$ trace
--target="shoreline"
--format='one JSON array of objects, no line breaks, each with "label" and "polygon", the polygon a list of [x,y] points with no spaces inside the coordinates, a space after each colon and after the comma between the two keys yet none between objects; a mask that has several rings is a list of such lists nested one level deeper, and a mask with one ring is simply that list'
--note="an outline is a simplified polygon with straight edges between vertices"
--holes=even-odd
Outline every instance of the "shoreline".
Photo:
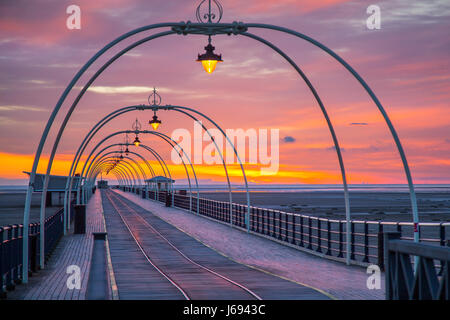
[{"label": "shoreline", "polygon": [[[250,198],[252,206],[319,217],[335,219],[345,219],[345,211],[343,191],[321,190],[312,191],[250,191]],[[411,214],[409,192],[392,192],[380,191],[376,192],[364,191],[350,191],[351,217],[355,220],[401,222],[411,222]],[[417,192],[417,198],[421,222],[450,222],[450,192]],[[17,190],[1,190],[0,195],[0,226],[11,224],[22,223],[26,191]],[[206,191],[200,190],[200,197],[226,202],[230,201],[228,191]],[[30,217],[30,222],[37,222],[39,218],[41,193],[33,193]],[[59,195],[55,193],[53,199],[54,207],[47,207],[47,216],[54,214],[62,205]],[[246,204],[246,193],[242,191],[232,193],[233,203]]]}]

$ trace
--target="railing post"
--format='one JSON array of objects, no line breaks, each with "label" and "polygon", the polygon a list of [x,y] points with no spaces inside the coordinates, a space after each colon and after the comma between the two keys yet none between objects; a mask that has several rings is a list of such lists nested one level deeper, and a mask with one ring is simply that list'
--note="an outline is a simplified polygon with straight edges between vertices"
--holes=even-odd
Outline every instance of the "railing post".
[{"label": "railing post", "polygon": [[300,240],[299,245],[303,247],[304,246],[303,235],[303,229],[304,231],[303,224],[303,218],[304,220],[303,216],[300,216],[299,219],[300,220],[299,227]]},{"label": "railing post", "polygon": [[296,224],[296,215],[294,214],[292,214],[292,229],[291,227],[292,233],[291,244],[296,244],[296,232],[295,228]]},{"label": "railing post", "polygon": [[369,262],[369,235],[368,224],[366,220],[364,223],[364,257],[363,262]]},{"label": "railing post", "polygon": [[384,245],[385,250],[384,250],[385,272],[385,290],[386,300],[391,300],[393,297],[393,284],[391,284],[391,268],[394,268],[393,263],[389,250],[388,241],[396,239],[400,239],[401,235],[401,233],[397,232],[386,232],[383,239]]},{"label": "railing post", "polygon": [[13,279],[16,284],[18,284],[21,282],[20,279],[21,273],[20,275],[20,270],[19,266],[21,261],[19,254],[19,244],[20,246],[19,239],[19,228],[20,228],[18,224],[15,224],[14,227],[14,235],[13,233],[14,241],[15,260],[14,263],[14,274]]},{"label": "railing post", "polygon": [[277,215],[278,217],[278,233],[277,238],[278,240],[282,240],[282,214],[279,210]]},{"label": "railing post", "polygon": [[319,218],[318,217],[317,222],[317,252],[322,253],[321,244],[321,219]]},{"label": "railing post", "polygon": [[352,220],[351,223],[351,251],[350,258],[351,260],[355,260],[355,224]]},{"label": "railing post", "polygon": [[289,242],[289,234],[288,219],[289,215],[286,213],[284,214],[285,218],[285,237],[284,241],[286,242]]},{"label": "railing post", "polygon": [[327,248],[326,255],[332,255],[331,250],[331,223],[329,219],[327,219]]},{"label": "railing post", "polygon": [[4,247],[4,230],[1,226],[0,228],[0,299],[5,299],[6,297],[6,292],[3,291],[4,283],[3,278],[5,269],[4,266],[5,262]]},{"label": "railing post", "polygon": [[275,223],[274,215],[274,211],[272,210],[268,211],[270,212],[271,223],[270,230],[270,236],[273,237],[274,235],[274,221]]},{"label": "railing post", "polygon": [[340,221],[338,223],[339,233],[338,231],[339,237],[339,252],[338,256],[339,258],[343,258],[343,221],[338,220]]},{"label": "railing post", "polygon": [[13,232],[12,234],[13,229],[12,225],[8,225],[7,235],[7,239],[8,243],[7,248],[8,248],[7,271],[6,283],[5,284],[8,291],[14,290],[15,286],[13,281],[13,277],[12,275],[14,267],[13,264],[14,260],[14,254],[15,254],[13,246]]},{"label": "railing post", "polygon": [[378,238],[377,236],[378,244],[378,266],[379,266],[381,271],[383,271],[385,270],[384,259],[384,238],[383,225],[380,221],[378,224]]},{"label": "railing post", "polygon": [[265,235],[269,235],[269,214],[267,209],[263,209],[263,232]]},{"label": "railing post", "polygon": [[308,237],[309,235],[308,240],[308,246],[307,248],[312,250],[312,221],[311,217],[306,218],[308,219]]},{"label": "railing post", "polygon": [[440,244],[441,246],[445,246],[445,227],[442,222],[441,224],[440,222],[439,228],[440,232],[439,230],[440,238]]}]

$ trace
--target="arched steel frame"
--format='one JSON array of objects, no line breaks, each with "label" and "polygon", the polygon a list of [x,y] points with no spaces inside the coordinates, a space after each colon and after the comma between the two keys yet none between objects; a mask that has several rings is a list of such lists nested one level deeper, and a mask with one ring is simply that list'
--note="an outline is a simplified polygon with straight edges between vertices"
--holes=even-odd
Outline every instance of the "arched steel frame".
[{"label": "arched steel frame", "polygon": [[[144,157],[138,153],[132,152],[134,151],[129,151],[129,154],[133,154],[140,158],[145,164],[147,167],[149,171],[153,178],[155,175],[155,173],[152,167]],[[98,153],[96,156],[101,153],[105,151],[110,148],[114,147],[115,146],[119,146],[123,144],[113,144],[106,147],[100,151]],[[116,153],[121,153],[121,150],[116,150],[118,151],[113,151]],[[83,194],[84,190],[82,193],[82,199],[84,198]],[[85,203],[85,201],[84,200],[81,202],[84,203]],[[147,180],[146,178],[145,180]]]},{"label": "arched steel frame", "polygon": [[[83,177],[87,165],[93,154],[101,144],[102,144],[107,140],[117,135],[125,133],[130,133],[138,134],[142,133],[146,134],[150,134],[158,136],[168,143],[173,147],[174,149],[176,145],[180,150],[178,154],[182,160],[183,164],[185,168],[186,172],[188,172],[187,168],[184,163],[183,156],[188,160],[190,166],[194,176],[196,185],[197,195],[197,210],[199,207],[199,189],[197,177],[193,166],[188,156],[185,152],[181,146],[172,139],[166,135],[158,132],[149,131],[143,130],[145,131],[133,131],[127,130],[125,131],[121,131],[115,132],[109,135],[100,141],[92,150],[87,158],[85,162],[82,170],[81,175]],[[69,190],[72,188],[73,176],[69,177],[70,181],[69,186]],[[66,217],[68,217],[70,213],[70,206],[67,206],[67,212]],[[68,203],[70,203],[71,193],[68,193]],[[174,197],[173,192],[172,193],[172,197]],[[189,180],[189,174],[188,177]]]},{"label": "arched steel frame", "polygon": [[125,53],[141,44],[154,39],[176,33],[184,35],[195,34],[212,36],[221,34],[234,35],[241,35],[247,32],[249,28],[271,30],[289,34],[298,38],[305,40],[324,51],[346,68],[350,73],[362,86],[376,105],[383,117],[391,133],[399,153],[405,173],[410,193],[414,227],[414,241],[419,242],[418,223],[419,219],[415,192],[411,174],[404,150],[397,133],[383,106],[372,90],[359,74],[344,60],[333,51],[319,42],[303,34],[290,29],[268,24],[234,22],[230,23],[194,23],[188,22],[154,24],[135,29],[117,38],[98,51],[77,73],[63,92],[50,116],[39,143],[35,156],[30,176],[29,185],[27,192],[24,213],[23,269],[22,281],[28,283],[28,247],[29,215],[33,188],[38,164],[47,138],[56,116],[69,93],[88,68],[103,54],[122,41],[132,36],[145,31],[161,28],[171,28],[171,30],[162,32],[140,40],[134,43],[118,53],[114,59],[97,71],[96,76],[92,78],[81,91],[69,110],[57,135],[50,157],[44,182],[44,186],[48,186],[48,179],[59,142],[65,127],[71,115],[82,96],[90,85],[103,70]]},{"label": "arched steel frame", "polygon": [[[129,163],[121,162],[123,163],[118,163],[116,166],[122,167],[124,175],[126,176],[129,183],[130,187],[136,185],[136,181],[137,179],[135,175],[131,169],[129,168],[130,164]],[[112,156],[111,158],[105,159],[100,163],[98,165],[99,168],[104,165],[105,166],[109,165],[113,166],[114,161]]]},{"label": "arched steel frame", "polygon": [[[164,176],[168,176],[166,174],[166,170],[167,166],[163,159],[160,160],[160,155],[151,148],[147,147],[146,146],[141,144],[140,147],[149,152],[155,157],[162,169],[163,173]],[[141,155],[137,153],[130,151],[128,152],[141,158],[146,164],[153,177],[156,176],[155,170],[152,167],[145,158]],[[118,146],[128,146],[133,144],[122,143],[118,143],[116,144],[112,144],[107,147],[101,151],[99,152],[101,152],[111,147]],[[87,199],[85,194],[82,194],[83,203],[85,204],[87,203]],[[119,149],[119,153],[123,153],[120,151]]]}]

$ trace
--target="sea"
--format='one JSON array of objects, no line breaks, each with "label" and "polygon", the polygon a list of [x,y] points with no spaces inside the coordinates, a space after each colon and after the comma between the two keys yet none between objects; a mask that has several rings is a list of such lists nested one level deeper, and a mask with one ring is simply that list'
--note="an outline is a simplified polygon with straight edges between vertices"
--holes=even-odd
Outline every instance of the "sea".
[{"label": "sea", "polygon": [[[343,186],[336,184],[267,184],[263,185],[259,184],[249,184],[249,190],[253,192],[310,192],[343,191]],[[408,185],[404,184],[349,184],[349,190],[355,192],[377,192],[400,193],[408,193],[409,191]],[[423,193],[450,193],[450,184],[416,184],[414,187],[416,192]],[[228,187],[226,183],[220,184],[207,184],[201,185],[201,181],[199,184],[199,190],[205,192],[224,192],[228,190]],[[0,194],[9,193],[21,193],[26,191],[27,186],[13,185],[4,185],[0,187]],[[233,184],[231,189],[235,192],[245,192],[245,186]],[[175,184],[175,189],[189,189],[189,185],[185,184]]]}]

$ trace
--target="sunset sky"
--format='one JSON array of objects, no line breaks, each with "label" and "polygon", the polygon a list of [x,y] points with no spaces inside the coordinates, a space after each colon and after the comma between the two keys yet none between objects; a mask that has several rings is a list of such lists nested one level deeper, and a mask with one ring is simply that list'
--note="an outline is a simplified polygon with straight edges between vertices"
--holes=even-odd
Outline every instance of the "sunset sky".
[{"label": "sunset sky", "polygon": [[[225,129],[280,129],[280,169],[279,174],[260,176],[260,165],[246,165],[249,181],[256,183],[340,183],[339,166],[330,134],[319,107],[305,84],[292,67],[271,49],[243,36],[214,36],[213,44],[224,60],[213,74],[207,74],[195,59],[207,43],[207,37],[172,35],[142,45],[121,58],[103,73],[81,100],[68,125],[59,147],[52,174],[67,175],[74,154],[82,139],[92,126],[107,114],[120,107],[145,103],[154,85],[162,96],[162,103],[192,107],[209,115]],[[446,0],[427,1],[411,0],[367,1],[328,0],[324,1],[308,0],[221,0],[224,10],[223,22],[241,21],[276,24],[299,31],[323,43],[344,58],[370,85],[391,117],[405,149],[415,183],[450,183],[450,2]],[[200,1],[162,0],[35,0],[0,0],[0,185],[24,184],[26,177],[22,172],[30,170],[40,137],[51,112],[65,87],[83,64],[108,42],[135,28],[159,22],[195,21],[195,9]],[[271,41],[289,54],[309,77],[323,99],[339,138],[350,183],[406,183],[399,156],[387,127],[377,108],[357,81],[340,65],[329,56],[305,41],[273,31],[248,30]],[[146,32],[127,40],[97,61],[78,83],[59,113],[45,148],[38,171],[45,172],[48,155],[62,120],[76,95],[92,74],[115,53],[129,44],[152,33]],[[137,116],[144,129],[150,130],[148,123],[153,114],[149,111],[136,111],[120,117],[108,124],[92,142],[91,147],[107,134],[120,130],[128,130]],[[159,131],[169,135],[177,128],[193,129],[193,121],[174,112],[162,111],[157,114],[163,121]],[[224,181],[224,171],[220,165],[196,165],[199,178],[210,181]],[[81,30],[70,30],[66,28],[67,8],[71,3],[81,7]],[[381,30],[370,30],[366,28],[367,8],[372,3],[381,7]],[[141,136],[142,142],[155,148],[171,163],[168,145],[153,137]],[[175,179],[185,179],[182,166],[171,164]],[[238,166],[229,166],[233,181],[242,182]],[[110,142],[124,142],[121,135]],[[154,163],[149,153],[141,153]]]}]

